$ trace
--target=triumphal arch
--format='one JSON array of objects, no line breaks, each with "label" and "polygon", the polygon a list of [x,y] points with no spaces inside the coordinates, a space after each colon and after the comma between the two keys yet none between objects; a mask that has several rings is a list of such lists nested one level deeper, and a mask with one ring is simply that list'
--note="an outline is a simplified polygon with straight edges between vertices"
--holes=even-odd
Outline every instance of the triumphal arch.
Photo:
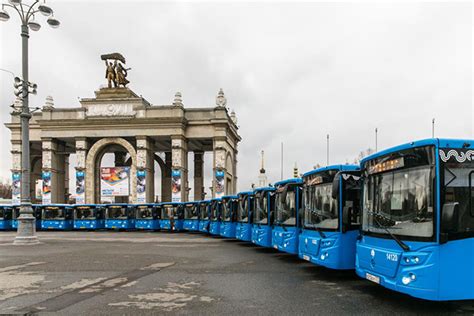
[{"label": "triumphal arch", "polygon": [[[194,190],[194,200],[204,199],[204,181],[203,158],[205,152],[212,152],[212,172],[213,178],[211,191],[212,197],[235,193],[237,181],[237,146],[240,139],[235,114],[228,111],[226,98],[222,89],[217,94],[215,106],[198,108],[185,106],[180,92],[176,93],[171,104],[165,105],[152,104],[129,88],[124,58],[117,53],[101,56],[105,62],[107,85],[97,90],[94,97],[80,99],[80,107],[55,107],[51,97],[47,98],[46,103],[40,111],[33,113],[30,126],[31,152],[31,179],[32,197],[36,181],[42,179],[42,203],[64,203],[68,201],[68,192],[75,192],[76,203],[100,203],[104,188],[103,180],[108,181],[110,192],[116,190],[115,185],[121,181],[127,182],[128,190],[124,190],[128,203],[154,203],[155,190],[154,179],[156,160],[161,170],[161,201],[188,201],[191,185]],[[13,115],[11,122],[6,124],[11,132],[13,182],[18,181],[21,170],[21,137],[19,117]],[[100,162],[105,153],[113,153],[118,171],[101,167]],[[194,180],[188,179],[188,156],[193,157]],[[69,174],[70,155],[75,155],[75,175]],[[76,187],[69,189],[69,179],[73,175],[76,179]]]}]

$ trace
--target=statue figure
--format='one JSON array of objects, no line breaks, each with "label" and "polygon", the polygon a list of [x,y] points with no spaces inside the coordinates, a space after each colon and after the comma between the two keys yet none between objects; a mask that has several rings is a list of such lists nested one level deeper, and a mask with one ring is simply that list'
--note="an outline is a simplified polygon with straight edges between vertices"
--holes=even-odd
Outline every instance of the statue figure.
[{"label": "statue figure", "polygon": [[[131,68],[125,68],[124,65],[126,62],[124,57],[119,53],[113,53],[109,54],[101,55],[101,59],[105,61],[106,67],[106,78],[108,82],[108,88],[112,88],[112,82],[115,89],[116,88],[121,86],[125,87],[130,82],[126,79],[128,72]],[[113,63],[107,60],[113,60]]]},{"label": "statue figure", "polygon": [[130,82],[126,79],[127,75],[127,71],[131,69],[129,68],[125,69],[121,63],[118,63],[117,67],[115,68],[116,74],[116,83],[119,88],[121,84],[123,87],[127,87],[125,86]]},{"label": "statue figure", "polygon": [[108,88],[112,88],[112,81],[115,88],[117,85],[115,71],[115,65],[112,64],[112,62],[107,63],[107,59],[105,62],[106,68],[106,74],[105,78],[107,79],[108,83]]}]

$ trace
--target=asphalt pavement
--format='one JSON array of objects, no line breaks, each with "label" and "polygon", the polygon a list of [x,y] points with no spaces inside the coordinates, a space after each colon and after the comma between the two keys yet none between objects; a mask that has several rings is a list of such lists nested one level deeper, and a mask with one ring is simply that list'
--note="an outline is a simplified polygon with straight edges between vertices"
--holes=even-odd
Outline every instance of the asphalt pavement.
[{"label": "asphalt pavement", "polygon": [[0,312],[4,314],[31,314],[47,312],[68,315],[139,315],[144,314],[191,315],[282,315],[401,314],[474,314],[474,302],[428,302],[390,291],[380,286],[357,277],[353,271],[335,271],[316,266],[291,255],[256,246],[249,243],[192,233],[138,232],[105,232],[39,232],[40,246],[13,246],[14,232],[0,232]]}]

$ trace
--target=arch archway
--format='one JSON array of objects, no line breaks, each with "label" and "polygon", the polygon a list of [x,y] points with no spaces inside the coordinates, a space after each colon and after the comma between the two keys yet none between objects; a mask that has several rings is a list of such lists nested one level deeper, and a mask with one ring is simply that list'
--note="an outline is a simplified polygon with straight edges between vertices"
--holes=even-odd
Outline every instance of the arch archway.
[{"label": "arch archway", "polygon": [[90,149],[87,155],[86,162],[86,203],[100,203],[100,189],[99,172],[100,162],[108,147],[112,145],[117,145],[125,149],[130,155],[132,162],[130,170],[130,188],[129,203],[136,203],[136,176],[137,156],[135,148],[126,140],[122,138],[103,138],[96,142]]}]

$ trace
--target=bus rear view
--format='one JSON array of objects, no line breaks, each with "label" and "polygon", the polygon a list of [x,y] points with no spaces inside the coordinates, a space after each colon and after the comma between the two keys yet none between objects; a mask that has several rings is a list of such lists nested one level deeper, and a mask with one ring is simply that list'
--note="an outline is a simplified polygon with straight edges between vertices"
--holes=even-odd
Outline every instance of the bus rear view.
[{"label": "bus rear view", "polygon": [[364,159],[361,164],[364,177],[363,194],[362,236],[357,246],[356,272],[360,276],[388,288],[420,298],[432,300],[453,300],[474,299],[474,275],[472,253],[474,246],[474,207],[473,203],[474,163],[474,141],[435,139],[429,139],[403,145],[380,152]]}]

